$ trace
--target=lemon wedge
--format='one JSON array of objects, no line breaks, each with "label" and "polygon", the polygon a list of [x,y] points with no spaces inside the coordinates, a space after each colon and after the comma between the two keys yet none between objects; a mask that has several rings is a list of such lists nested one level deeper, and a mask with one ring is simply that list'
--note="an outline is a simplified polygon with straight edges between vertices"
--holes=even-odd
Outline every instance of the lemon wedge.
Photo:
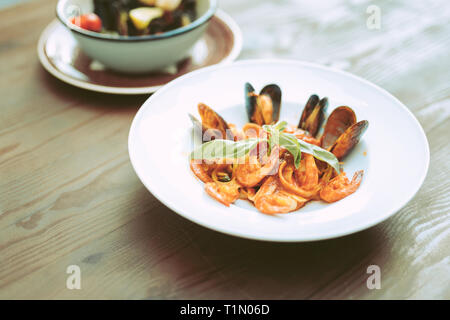
[{"label": "lemon wedge", "polygon": [[137,0],[141,3],[145,5],[154,6],[156,2],[156,0]]},{"label": "lemon wedge", "polygon": [[142,30],[146,29],[152,20],[158,18],[162,16],[164,12],[161,8],[143,7],[140,7],[130,10],[129,14],[130,18],[137,30]]},{"label": "lemon wedge", "polygon": [[172,11],[176,9],[181,3],[182,0],[156,0],[155,3],[156,7],[158,7],[166,11]]}]

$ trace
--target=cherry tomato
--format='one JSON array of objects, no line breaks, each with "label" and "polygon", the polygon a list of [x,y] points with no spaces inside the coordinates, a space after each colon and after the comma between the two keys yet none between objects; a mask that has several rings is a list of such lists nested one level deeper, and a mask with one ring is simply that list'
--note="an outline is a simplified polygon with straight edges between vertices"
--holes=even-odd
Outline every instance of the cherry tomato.
[{"label": "cherry tomato", "polygon": [[72,24],[76,25],[81,28],[92,31],[96,32],[100,32],[102,28],[102,22],[100,18],[94,13],[89,13],[87,14],[83,14],[83,15],[71,18],[70,21]]}]

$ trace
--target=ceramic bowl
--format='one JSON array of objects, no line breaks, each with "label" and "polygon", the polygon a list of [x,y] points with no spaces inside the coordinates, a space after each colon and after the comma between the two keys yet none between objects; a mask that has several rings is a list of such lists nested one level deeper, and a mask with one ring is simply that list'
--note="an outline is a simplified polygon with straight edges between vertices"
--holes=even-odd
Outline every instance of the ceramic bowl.
[{"label": "ceramic bowl", "polygon": [[81,14],[94,12],[93,0],[59,0],[57,5],[56,12],[58,19],[70,30],[84,52],[93,59],[97,60],[112,70],[128,73],[141,73],[158,70],[173,64],[188,56],[190,50],[204,32],[217,8],[217,0],[197,0],[197,19],[186,26],[157,35],[135,36],[123,36],[106,34],[89,31],[78,27],[70,23],[69,19],[77,12]]}]

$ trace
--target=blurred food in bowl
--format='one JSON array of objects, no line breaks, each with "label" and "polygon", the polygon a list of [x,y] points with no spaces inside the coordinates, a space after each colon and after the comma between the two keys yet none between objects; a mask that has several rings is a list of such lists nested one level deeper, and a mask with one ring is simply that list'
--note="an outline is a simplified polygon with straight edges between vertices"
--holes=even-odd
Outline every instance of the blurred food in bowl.
[{"label": "blurred food in bowl", "polygon": [[176,63],[187,57],[190,50],[201,37],[217,8],[217,0],[59,0],[56,12],[60,21],[71,31],[84,53],[103,64],[109,69],[126,73],[142,73],[159,70]]},{"label": "blurred food in bowl", "polygon": [[106,33],[113,35],[132,36],[158,34],[186,26],[197,18],[196,4],[197,0],[94,0],[94,12],[77,15],[70,18],[70,22],[79,27],[90,31]]}]

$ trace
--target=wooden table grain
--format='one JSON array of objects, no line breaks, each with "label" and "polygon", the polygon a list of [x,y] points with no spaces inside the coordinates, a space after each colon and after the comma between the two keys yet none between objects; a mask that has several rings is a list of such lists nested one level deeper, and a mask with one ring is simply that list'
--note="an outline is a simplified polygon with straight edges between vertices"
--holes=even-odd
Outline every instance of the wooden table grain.
[{"label": "wooden table grain", "polygon": [[[425,129],[430,146],[431,164],[425,183],[411,202],[384,223],[353,235],[331,240],[307,243],[285,244],[252,241],[224,235],[196,225],[167,209],[146,190],[133,171],[127,154],[127,135],[133,116],[148,96],[122,97],[92,93],[66,85],[47,74],[39,64],[36,53],[37,40],[42,30],[54,17],[55,0],[33,0],[3,8],[0,12],[0,151],[0,299],[213,299],[220,298],[259,299],[450,299],[449,217],[450,194],[450,75],[450,7],[446,0],[426,1],[350,1],[338,0],[321,2],[286,0],[281,1],[223,0],[220,5],[235,18],[243,30],[245,44],[240,58],[260,58],[271,57],[307,60],[346,70],[370,80],[391,92],[409,107]],[[81,270],[81,290],[69,290],[66,286],[68,265],[78,265]],[[370,290],[366,285],[368,265],[378,265],[381,270],[381,289]],[[380,30],[367,28],[368,6],[376,4],[381,12]]]}]

